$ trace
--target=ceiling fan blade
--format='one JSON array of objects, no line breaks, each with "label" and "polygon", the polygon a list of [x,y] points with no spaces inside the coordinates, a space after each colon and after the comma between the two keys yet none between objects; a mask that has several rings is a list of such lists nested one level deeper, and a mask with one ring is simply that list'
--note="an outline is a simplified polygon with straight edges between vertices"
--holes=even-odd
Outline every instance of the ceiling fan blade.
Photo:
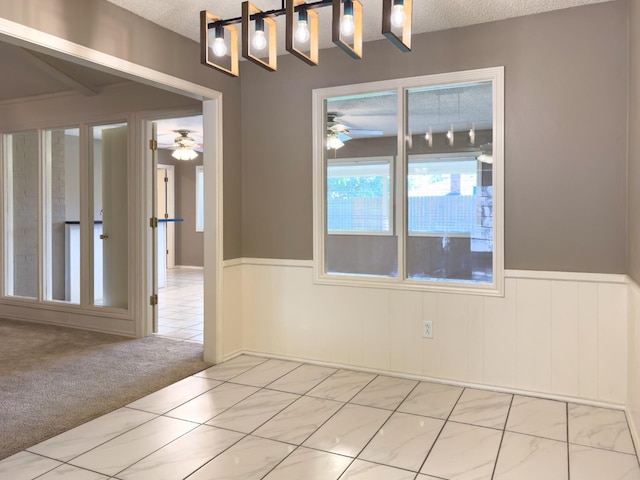
[{"label": "ceiling fan blade", "polygon": [[349,129],[349,133],[356,135],[364,135],[379,136],[383,135],[384,132],[380,130],[365,130],[353,129]]},{"label": "ceiling fan blade", "polygon": [[351,140],[353,138],[348,135],[344,133],[338,133],[337,136],[337,138],[344,142]]}]

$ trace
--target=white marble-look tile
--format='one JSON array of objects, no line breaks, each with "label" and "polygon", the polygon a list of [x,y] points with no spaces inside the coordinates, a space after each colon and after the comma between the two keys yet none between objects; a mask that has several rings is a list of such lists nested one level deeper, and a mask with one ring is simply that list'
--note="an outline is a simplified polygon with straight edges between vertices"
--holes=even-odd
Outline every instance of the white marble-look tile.
[{"label": "white marble-look tile", "polygon": [[248,436],[215,458],[191,476],[188,480],[260,480],[271,470],[294,450],[294,446],[271,440]]},{"label": "white marble-look tile", "polygon": [[299,445],[304,442],[307,438],[339,409],[345,404],[331,400],[319,398],[303,396],[255,431],[254,435],[268,438],[280,441]]},{"label": "white marble-look tile", "polygon": [[506,429],[514,432],[543,437],[561,441],[567,441],[567,404],[563,402],[516,395],[514,397],[507,421]]},{"label": "white marble-look tile", "polygon": [[303,445],[308,447],[353,457],[357,456],[367,443],[375,434],[392,413],[390,411],[363,406],[347,404],[312,435]]},{"label": "white marble-look tile", "polygon": [[229,383],[225,383],[197,397],[166,413],[169,416],[193,422],[203,423],[219,414],[258,391],[258,387],[253,387]]},{"label": "white marble-look tile", "polygon": [[420,382],[403,403],[399,406],[398,411],[437,418],[443,419],[447,419],[463,391],[463,388],[441,384],[426,382]]},{"label": "white marble-look tile", "polygon": [[367,373],[344,370],[340,370],[309,391],[307,395],[345,402],[350,400],[372,380],[374,379],[376,375]]},{"label": "white marble-look tile", "polygon": [[65,464],[60,466],[53,470],[38,478],[38,480],[105,480],[110,478],[101,474],[69,465]]},{"label": "white marble-look tile", "polygon": [[358,458],[395,467],[411,470],[417,472],[420,468],[444,424],[443,420],[397,412],[382,426]]},{"label": "white marble-look tile", "polygon": [[337,480],[353,460],[351,458],[326,452],[300,447],[289,456],[271,472],[263,480]]},{"label": "white marble-look tile", "polygon": [[0,478],[4,479],[19,480],[31,480],[47,472],[52,470],[61,465],[61,462],[47,458],[31,453],[23,451],[13,455],[0,461]]},{"label": "white marble-look tile", "polygon": [[417,381],[385,376],[378,376],[353,398],[350,402],[362,405],[393,410],[397,408],[418,383]]},{"label": "white marble-look tile", "polygon": [[626,419],[625,413],[621,411],[597,407],[569,404],[568,410],[569,428],[569,442],[582,445],[617,451],[623,453],[635,454],[635,451]]},{"label": "white marble-look tile", "polygon": [[245,372],[258,365],[267,361],[267,359],[245,355],[241,355],[228,361],[209,368],[197,374],[199,376],[217,380],[227,381]]},{"label": "white marble-look tile", "polygon": [[222,382],[205,378],[192,376],[175,383],[160,390],[144,397],[128,405],[129,407],[158,414],[163,414],[192,399],[201,394],[218,386]]},{"label": "white marble-look tile", "polygon": [[467,388],[463,393],[450,416],[450,420],[458,422],[493,428],[504,428],[512,398],[512,394],[508,394],[472,389]]},{"label": "white marble-look tile", "polygon": [[182,480],[229,447],[243,438],[243,434],[204,425],[195,429],[165,446],[128,468],[117,476],[123,480]]},{"label": "white marble-look tile", "polygon": [[421,473],[450,480],[490,480],[492,475],[502,436],[502,432],[498,430],[476,426],[448,422],[440,435],[421,470]]},{"label": "white marble-look tile", "polygon": [[70,463],[76,466],[88,469],[108,475],[115,475],[156,450],[197,427],[197,424],[167,417],[159,417],[122,435],[74,459]]},{"label": "white marble-look tile", "polygon": [[263,389],[208,421],[207,424],[244,433],[250,433],[254,430],[262,425],[300,397],[294,394]]},{"label": "white marble-look tile", "polygon": [[338,480],[414,480],[415,473],[383,465],[368,462],[356,459],[342,476]]},{"label": "white marble-look tile", "polygon": [[568,480],[567,443],[560,441],[509,432],[505,432],[498,459],[493,480]]},{"label": "white marble-look tile", "polygon": [[569,444],[570,479],[575,480],[640,480],[640,470],[636,456],[627,454],[583,446]]},{"label": "white marble-look tile", "polygon": [[29,448],[28,451],[63,461],[67,461],[125,432],[141,425],[157,417],[157,415],[147,412],[126,408],[122,408],[95,419]]},{"label": "white marble-look tile", "polygon": [[284,376],[276,380],[267,386],[271,389],[283,391],[291,393],[304,394],[324,380],[336,372],[337,369],[312,365],[302,365]]},{"label": "white marble-look tile", "polygon": [[271,359],[237,376],[232,379],[233,383],[248,385],[252,386],[263,387],[271,383],[295,369],[302,364],[295,362]]}]

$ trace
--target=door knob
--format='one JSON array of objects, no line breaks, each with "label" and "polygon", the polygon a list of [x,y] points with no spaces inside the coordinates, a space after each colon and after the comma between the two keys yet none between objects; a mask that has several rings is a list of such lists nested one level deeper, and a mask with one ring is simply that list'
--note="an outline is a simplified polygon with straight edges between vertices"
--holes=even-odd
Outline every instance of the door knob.
[{"label": "door knob", "polygon": [[102,240],[108,239],[108,235],[106,234],[102,234],[98,237]]}]

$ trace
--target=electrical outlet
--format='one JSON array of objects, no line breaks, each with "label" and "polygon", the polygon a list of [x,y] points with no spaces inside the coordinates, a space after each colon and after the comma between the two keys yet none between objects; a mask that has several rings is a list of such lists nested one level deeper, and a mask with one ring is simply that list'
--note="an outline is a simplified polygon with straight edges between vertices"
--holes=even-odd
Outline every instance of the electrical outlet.
[{"label": "electrical outlet", "polygon": [[426,338],[433,338],[433,322],[431,321],[423,321],[423,337]]}]

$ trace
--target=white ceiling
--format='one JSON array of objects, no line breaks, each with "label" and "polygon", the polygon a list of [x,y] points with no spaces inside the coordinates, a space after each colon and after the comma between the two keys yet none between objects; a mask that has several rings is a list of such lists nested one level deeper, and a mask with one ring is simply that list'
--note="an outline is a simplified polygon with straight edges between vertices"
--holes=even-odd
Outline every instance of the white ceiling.
[{"label": "white ceiling", "polygon": [[[591,4],[602,3],[612,0],[413,0],[413,33],[419,33],[442,30],[544,12]],[[242,0],[107,0],[110,2],[195,41],[199,41],[199,11],[206,10],[224,19],[240,17]],[[364,15],[363,33],[365,42],[382,38],[381,32],[382,0],[362,0]],[[320,8],[320,48],[331,47],[330,30],[331,8]],[[253,0],[254,5],[263,10],[269,10],[282,8],[282,0]],[[284,53],[284,34],[279,35],[279,52]],[[278,17],[278,30],[284,31],[284,17]]]}]

